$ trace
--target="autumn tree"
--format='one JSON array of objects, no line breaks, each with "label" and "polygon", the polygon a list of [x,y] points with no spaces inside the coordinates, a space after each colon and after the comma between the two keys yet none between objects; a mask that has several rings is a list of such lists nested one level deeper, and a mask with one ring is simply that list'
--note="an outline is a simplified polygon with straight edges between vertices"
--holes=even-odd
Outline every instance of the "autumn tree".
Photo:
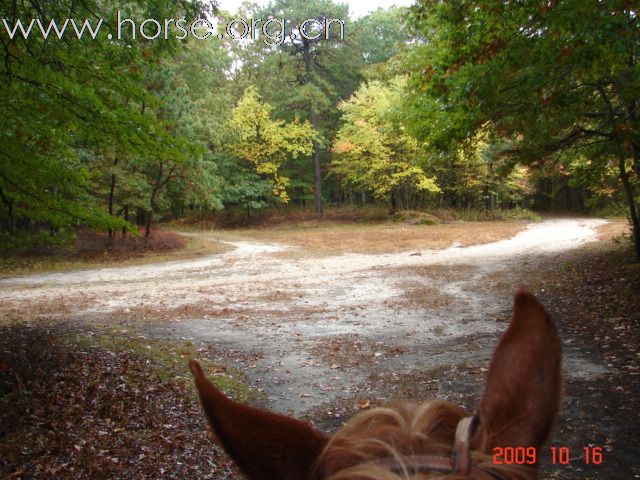
[{"label": "autumn tree", "polygon": [[272,108],[269,104],[262,102],[255,87],[249,87],[232,112],[229,127],[233,134],[229,150],[236,156],[245,160],[251,164],[256,174],[271,181],[273,195],[286,203],[289,199],[286,189],[289,182],[288,178],[280,174],[281,165],[288,159],[312,154],[313,144],[317,137],[311,125],[307,122],[287,122],[272,118]]},{"label": "autumn tree", "polygon": [[[313,141],[312,160],[314,184],[314,200],[316,215],[320,218],[323,212],[322,181],[322,167],[323,157],[327,157],[330,135],[328,131],[335,120],[336,107],[342,91],[356,85],[360,79],[359,64],[360,59],[344,46],[342,21],[348,21],[348,10],[346,5],[327,0],[275,0],[264,8],[255,13],[261,18],[285,18],[289,26],[281,44],[275,48],[285,55],[280,59],[289,75],[284,79],[289,85],[278,92],[285,97],[282,103],[292,110],[304,111],[316,135]],[[328,35],[323,31],[326,27]],[[345,96],[351,95],[351,90]]]},{"label": "autumn tree", "polygon": [[425,161],[425,156],[416,140],[407,134],[401,120],[399,108],[405,85],[405,78],[396,78],[389,86],[377,81],[362,85],[354,95],[340,106],[343,116],[343,126],[339,129],[333,148],[335,157],[332,163],[332,171],[341,178],[346,185],[359,189],[372,192],[375,197],[390,202],[394,211],[404,195],[406,207],[410,206],[409,198],[417,192],[436,192],[440,190],[432,178],[427,175],[421,166],[421,162]]}]

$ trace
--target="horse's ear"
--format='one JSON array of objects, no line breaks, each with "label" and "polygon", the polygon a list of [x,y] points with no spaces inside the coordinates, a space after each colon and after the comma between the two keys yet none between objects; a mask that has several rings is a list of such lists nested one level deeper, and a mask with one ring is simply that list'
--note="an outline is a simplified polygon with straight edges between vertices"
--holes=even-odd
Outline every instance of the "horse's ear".
[{"label": "horse's ear", "polygon": [[307,478],[316,460],[327,441],[327,437],[302,421],[238,403],[228,398],[215,387],[205,376],[199,363],[192,359],[188,364],[195,378],[196,386],[203,406],[214,432],[221,442],[224,448],[250,480],[299,480]]},{"label": "horse's ear", "polygon": [[481,433],[478,447],[489,453],[496,446],[509,447],[522,446],[540,448],[550,433],[551,427],[560,405],[562,384],[561,367],[561,347],[554,323],[543,307],[533,295],[520,289],[515,295],[513,316],[510,325],[500,340],[490,364],[485,391],[481,400],[479,411]]}]

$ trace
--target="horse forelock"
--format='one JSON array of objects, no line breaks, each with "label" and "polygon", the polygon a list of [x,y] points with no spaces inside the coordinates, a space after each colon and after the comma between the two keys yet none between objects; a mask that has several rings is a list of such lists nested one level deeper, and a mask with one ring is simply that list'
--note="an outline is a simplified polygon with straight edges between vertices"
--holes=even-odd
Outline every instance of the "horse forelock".
[{"label": "horse forelock", "polygon": [[[360,413],[353,418],[330,439],[316,463],[315,472],[311,477],[315,480],[459,480],[473,478],[456,474],[416,472],[406,467],[405,459],[411,456],[422,455],[449,458],[454,454],[454,439],[458,422],[470,414],[461,408],[443,400],[434,400],[418,404],[402,402]],[[494,465],[490,454],[474,451],[471,456],[475,465],[503,480],[531,480],[537,477],[535,469],[512,465]],[[397,467],[392,470],[378,462],[382,458],[395,460]]]}]

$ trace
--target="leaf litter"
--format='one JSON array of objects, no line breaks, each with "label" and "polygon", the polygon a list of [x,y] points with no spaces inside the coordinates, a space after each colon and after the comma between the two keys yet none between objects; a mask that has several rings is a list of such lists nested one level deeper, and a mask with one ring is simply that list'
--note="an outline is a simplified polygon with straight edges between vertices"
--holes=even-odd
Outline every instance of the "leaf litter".
[{"label": "leaf litter", "polygon": [[221,449],[207,440],[207,426],[194,392],[185,378],[167,374],[156,360],[121,349],[111,349],[74,341],[81,332],[59,324],[50,326],[14,325],[0,328],[0,434],[0,478],[197,478],[234,479],[241,478]]}]

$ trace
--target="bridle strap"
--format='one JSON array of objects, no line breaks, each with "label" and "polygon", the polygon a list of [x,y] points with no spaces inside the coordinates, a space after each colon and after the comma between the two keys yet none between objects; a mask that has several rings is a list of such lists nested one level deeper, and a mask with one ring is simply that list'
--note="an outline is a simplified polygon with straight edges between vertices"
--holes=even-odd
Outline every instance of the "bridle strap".
[{"label": "bridle strap", "polygon": [[472,465],[471,461],[470,446],[471,438],[478,424],[478,417],[474,415],[470,417],[466,417],[460,420],[457,426],[454,443],[455,459],[455,464],[454,473],[464,475],[468,475]]},{"label": "bridle strap", "polygon": [[[373,465],[384,468],[395,473],[401,474],[406,471],[410,473],[452,473],[459,474],[455,470],[455,461],[450,458],[427,455],[411,455],[407,456],[403,456],[400,463],[399,459],[388,457],[375,462]],[[502,480],[502,477],[496,473],[483,470],[475,465],[471,464],[467,473],[463,474],[474,480]]]},{"label": "bridle strap", "polygon": [[454,457],[448,457],[429,455],[404,455],[400,457],[389,457],[378,460],[372,464],[397,473],[402,473],[406,471],[412,473],[429,473],[434,472],[464,475],[474,480],[501,480],[501,476],[495,473],[484,470],[472,463],[470,445],[472,436],[478,424],[478,419],[475,415],[461,419],[457,425],[454,444]]}]

